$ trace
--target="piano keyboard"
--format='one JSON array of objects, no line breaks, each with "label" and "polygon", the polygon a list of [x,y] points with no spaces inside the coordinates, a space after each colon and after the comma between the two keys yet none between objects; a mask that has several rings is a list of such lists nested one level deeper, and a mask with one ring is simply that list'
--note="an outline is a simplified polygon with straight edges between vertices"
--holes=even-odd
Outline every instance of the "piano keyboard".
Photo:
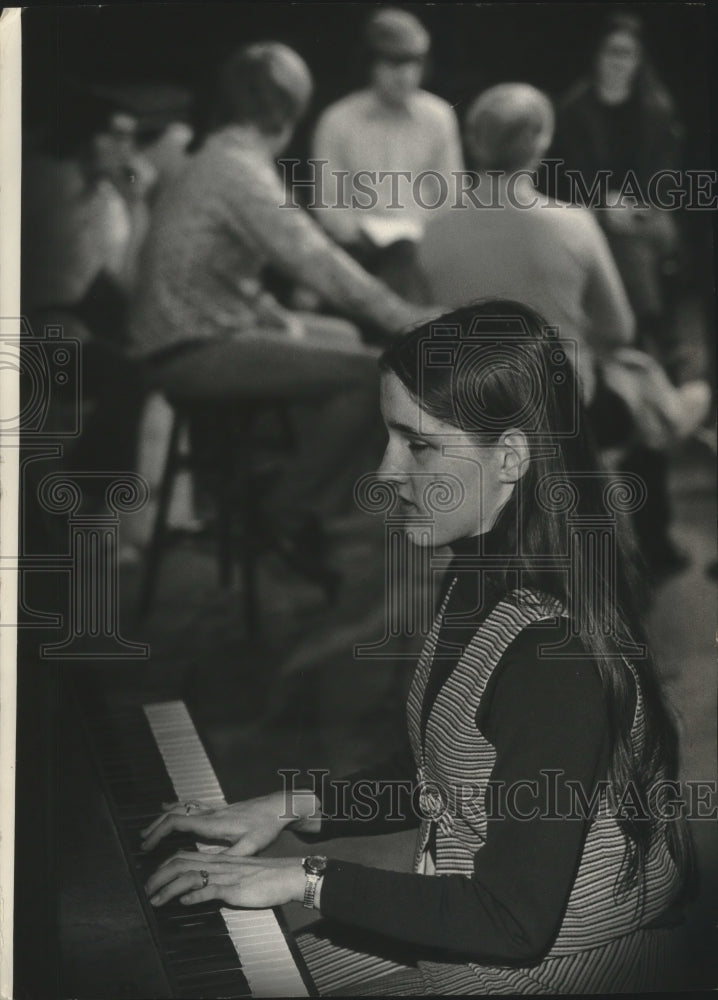
[{"label": "piano keyboard", "polygon": [[[239,958],[252,995],[258,997],[301,997],[309,994],[273,909],[240,909],[221,908],[219,912]],[[221,788],[185,705],[181,700],[144,705],[143,709],[161,755],[178,800],[196,800],[207,806],[216,807],[226,804]],[[209,852],[218,851],[222,848],[199,844],[197,849]]]},{"label": "piano keyboard", "polygon": [[91,709],[82,714],[125,858],[129,863],[144,915],[167,978],[171,995],[189,1000],[244,997],[305,997],[316,992],[298,951],[286,936],[273,910],[223,908],[215,901],[188,907],[176,901],[155,909],[150,905],[142,886],[156,867],[179,850],[221,850],[208,845],[198,845],[188,833],[169,834],[150,854],[140,849],[141,831],[160,813],[162,801],[193,799],[212,806],[225,805],[224,795],[183,701],[173,701],[111,711]]}]

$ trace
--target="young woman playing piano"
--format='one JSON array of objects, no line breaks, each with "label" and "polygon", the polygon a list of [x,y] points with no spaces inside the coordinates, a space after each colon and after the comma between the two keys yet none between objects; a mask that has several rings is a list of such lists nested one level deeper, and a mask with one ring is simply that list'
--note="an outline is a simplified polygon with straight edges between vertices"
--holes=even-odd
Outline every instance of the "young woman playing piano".
[{"label": "young woman playing piano", "polygon": [[[354,778],[366,780],[360,815],[366,816],[366,789],[376,790],[374,819],[334,819],[330,781],[318,797],[310,790],[279,793],[215,810],[177,803],[145,831],[145,850],[175,829],[229,842],[228,850],[215,855],[182,853],[159,868],[146,887],[155,906],[177,897],[188,904],[216,898],[241,907],[265,907],[300,899],[322,911],[321,929],[297,939],[321,994],[394,995],[640,991],[666,987],[676,967],[677,914],[693,865],[687,826],[661,790],[675,789],[676,739],[636,618],[625,558],[616,539],[616,484],[597,467],[570,364],[537,315],[518,303],[493,301],[464,308],[402,337],[382,358],[382,410],[389,438],[379,475],[394,489],[406,532],[425,545],[428,520],[433,547],[450,546],[454,553],[437,616],[418,662],[408,701],[408,752]],[[385,784],[410,779],[416,791],[404,819],[420,827],[414,872],[401,873],[321,858],[254,858],[287,824],[306,834],[370,833],[398,827],[385,815],[393,800]]]}]

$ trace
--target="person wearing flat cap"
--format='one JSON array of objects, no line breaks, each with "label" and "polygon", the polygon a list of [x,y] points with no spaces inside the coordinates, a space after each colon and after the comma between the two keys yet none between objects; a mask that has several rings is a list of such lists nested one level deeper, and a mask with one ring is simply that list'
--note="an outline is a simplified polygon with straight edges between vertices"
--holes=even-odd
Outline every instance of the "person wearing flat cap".
[{"label": "person wearing flat cap", "polygon": [[326,230],[365,266],[402,296],[418,302],[425,301],[426,285],[417,262],[417,249],[429,219],[441,209],[442,187],[437,175],[446,178],[450,191],[450,176],[464,168],[456,116],[448,102],[420,88],[430,44],[429,33],[415,16],[402,9],[382,8],[372,15],[366,25],[364,38],[369,66],[369,87],[350,94],[327,108],[319,119],[314,136],[313,157],[321,162],[323,206],[315,210]]}]

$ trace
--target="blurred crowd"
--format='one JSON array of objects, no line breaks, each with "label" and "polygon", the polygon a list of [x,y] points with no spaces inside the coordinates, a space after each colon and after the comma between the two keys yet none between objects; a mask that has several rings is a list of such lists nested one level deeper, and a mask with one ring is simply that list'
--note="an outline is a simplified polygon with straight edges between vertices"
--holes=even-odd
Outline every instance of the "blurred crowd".
[{"label": "blurred crowd", "polygon": [[[222,413],[222,404],[274,402],[290,417],[295,441],[280,478],[267,489],[263,505],[267,536],[299,573],[327,588],[332,580],[325,525],[350,507],[355,478],[378,464],[382,449],[376,356],[397,332],[443,310],[489,296],[526,302],[556,328],[579,372],[587,415],[608,463],[644,478],[648,501],[634,516],[637,539],[653,579],[681,570],[687,559],[671,538],[668,476],[671,448],[701,428],[709,412],[711,395],[706,344],[681,322],[681,305],[691,293],[691,250],[681,212],[646,196],[657,171],[681,185],[683,135],[679,112],[651,62],[640,21],[630,14],[611,15],[595,43],[587,74],[555,101],[526,81],[502,83],[470,98],[461,122],[450,105],[427,88],[431,36],[408,10],[379,6],[368,16],[362,41],[367,85],[321,111],[313,124],[310,170],[295,187],[282,159],[298,124],[312,109],[312,70],[293,49],[274,41],[240,47],[218,70],[211,109],[201,130],[194,125],[192,95],[170,85],[101,87],[84,81],[64,81],[53,127],[26,140],[23,185],[23,311],[35,331],[58,324],[83,343],[83,433],[65,455],[71,469],[138,471],[157,487],[176,405]],[[170,516],[173,527],[195,531],[212,513],[203,506],[199,482],[179,482]],[[138,558],[149,539],[150,511],[125,531],[123,559]],[[187,446],[203,447],[200,432]]]}]

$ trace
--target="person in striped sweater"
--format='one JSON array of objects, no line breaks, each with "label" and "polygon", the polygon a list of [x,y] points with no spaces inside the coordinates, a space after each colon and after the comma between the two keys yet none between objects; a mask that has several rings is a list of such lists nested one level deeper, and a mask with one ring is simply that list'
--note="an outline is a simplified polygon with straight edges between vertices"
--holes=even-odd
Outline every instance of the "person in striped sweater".
[{"label": "person in striped sweater", "polygon": [[[416,544],[454,550],[436,617],[418,661],[407,703],[408,739],[405,753],[350,777],[348,797],[332,779],[219,809],[171,807],[144,832],[147,850],[174,829],[228,842],[228,850],[214,856],[182,853],[154,873],[146,887],[154,906],[178,897],[187,904],[218,898],[239,906],[270,906],[296,899],[319,909],[324,919],[297,939],[321,995],[397,995],[634,992],[682,985],[681,911],[693,880],[693,854],[688,829],[676,799],[677,738],[640,625],[628,556],[620,536],[621,512],[640,499],[640,484],[610,476],[598,469],[571,363],[542,318],[521,303],[493,300],[466,306],[406,334],[381,359],[381,404],[389,439],[379,476],[393,491],[405,534]],[[310,837],[381,832],[414,825],[419,831],[413,872],[396,872],[339,860],[254,857],[288,825]]]}]

